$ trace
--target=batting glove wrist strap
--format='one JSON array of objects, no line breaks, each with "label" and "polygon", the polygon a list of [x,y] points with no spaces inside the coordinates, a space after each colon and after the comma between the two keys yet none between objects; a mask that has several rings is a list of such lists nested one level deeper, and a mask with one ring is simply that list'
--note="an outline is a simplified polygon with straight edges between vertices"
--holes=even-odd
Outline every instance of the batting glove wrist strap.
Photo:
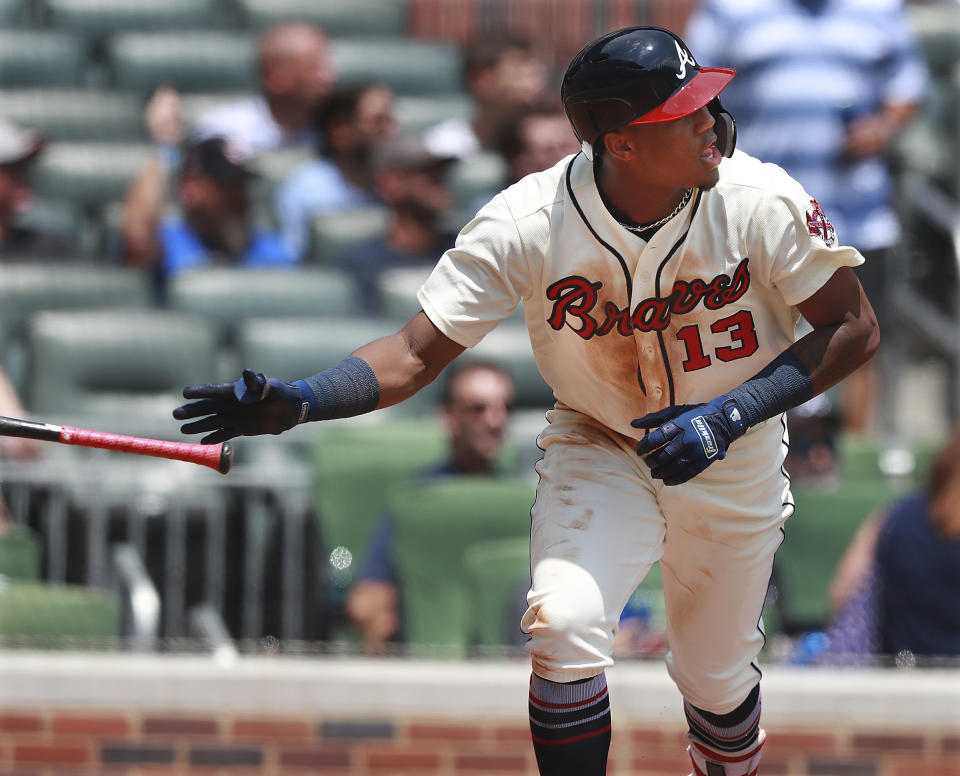
[{"label": "batting glove wrist strap", "polygon": [[813,395],[813,385],[808,369],[792,351],[786,350],[759,373],[728,393],[728,395],[737,401],[747,427],[778,415],[809,400]]},{"label": "batting glove wrist strap", "polygon": [[334,366],[314,375],[294,383],[299,390],[303,404],[299,422],[311,421],[350,417],[372,411],[377,407],[380,399],[380,387],[378,379],[369,364],[359,357],[351,356]]}]

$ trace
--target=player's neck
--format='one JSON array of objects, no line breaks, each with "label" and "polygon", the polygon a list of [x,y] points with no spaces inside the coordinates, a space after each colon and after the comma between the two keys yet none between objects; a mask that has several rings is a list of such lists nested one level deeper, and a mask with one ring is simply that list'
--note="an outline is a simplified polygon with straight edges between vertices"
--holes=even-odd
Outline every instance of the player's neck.
[{"label": "player's neck", "polygon": [[670,214],[684,198],[688,191],[687,187],[661,186],[641,180],[622,167],[608,164],[600,164],[595,167],[596,182],[604,198],[621,214],[634,223],[643,224],[654,222]]}]

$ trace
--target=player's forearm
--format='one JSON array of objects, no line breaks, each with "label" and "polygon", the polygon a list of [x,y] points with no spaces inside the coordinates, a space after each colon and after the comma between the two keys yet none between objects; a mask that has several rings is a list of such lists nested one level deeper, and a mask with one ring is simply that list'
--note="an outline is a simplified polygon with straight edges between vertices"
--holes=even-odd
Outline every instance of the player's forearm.
[{"label": "player's forearm", "polygon": [[355,351],[352,355],[362,359],[368,363],[376,376],[380,387],[380,397],[377,408],[387,407],[402,402],[433,381],[451,361],[463,352],[464,348],[441,334],[423,313],[419,313],[398,333],[372,342]]},{"label": "player's forearm", "polygon": [[821,393],[838,383],[872,358],[879,346],[879,330],[871,316],[869,320],[862,318],[848,320],[838,324],[816,328],[796,342],[789,349],[808,370],[813,386],[814,395]]},{"label": "player's forearm", "polygon": [[799,405],[836,384],[871,358],[880,342],[875,322],[864,322],[854,319],[838,324],[816,328],[791,346],[756,375],[728,393],[727,396],[738,402],[747,428]]}]

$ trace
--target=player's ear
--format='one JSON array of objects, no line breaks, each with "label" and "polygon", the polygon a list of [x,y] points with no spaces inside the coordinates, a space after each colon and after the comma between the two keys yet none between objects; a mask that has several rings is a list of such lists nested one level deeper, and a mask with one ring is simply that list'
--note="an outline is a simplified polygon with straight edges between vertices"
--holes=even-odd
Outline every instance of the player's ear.
[{"label": "player's ear", "polygon": [[606,153],[618,159],[623,160],[628,159],[632,156],[634,149],[634,141],[627,134],[617,130],[613,130],[605,134],[602,139]]}]

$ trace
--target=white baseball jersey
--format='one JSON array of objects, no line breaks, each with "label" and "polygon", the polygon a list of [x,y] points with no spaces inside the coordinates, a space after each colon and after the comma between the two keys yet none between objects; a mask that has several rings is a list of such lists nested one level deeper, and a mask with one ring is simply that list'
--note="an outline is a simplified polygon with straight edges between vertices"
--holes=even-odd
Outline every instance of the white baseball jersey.
[{"label": "white baseball jersey", "polygon": [[840,266],[855,266],[863,260],[853,248],[837,246],[832,228],[814,199],[781,169],[738,152],[721,162],[719,183],[712,190],[696,191],[684,209],[646,242],[619,224],[603,204],[594,181],[592,165],[583,155],[565,159],[549,170],[529,176],[497,195],[463,230],[417,295],[425,313],[446,336],[469,348],[522,302],[538,368],[561,406],[577,410],[626,435],[643,435],[629,421],[670,405],[708,401],[754,375],[793,342],[798,315],[794,305],[814,294]]},{"label": "white baseball jersey", "polygon": [[760,677],[757,658],[765,640],[758,623],[782,526],[793,512],[788,480],[782,469],[787,431],[781,418],[763,421],[731,444],[726,456],[681,486],[669,487],[654,479],[634,448],[643,431],[631,428],[631,420],[670,405],[708,401],[752,377],[793,342],[799,316],[795,306],[815,293],[839,267],[857,265],[863,260],[853,248],[839,247],[832,227],[815,200],[779,168],[739,153],[721,162],[719,183],[711,190],[695,191],[687,205],[646,242],[622,226],[606,209],[595,186],[592,165],[581,154],[524,179],[495,197],[463,231],[418,292],[423,311],[444,334],[464,346],[474,345],[522,300],[535,360],[558,400],[538,441],[545,454],[537,466],[540,480],[531,516],[531,589],[522,623],[535,674],[560,683],[594,676],[612,663],[613,643],[623,605],[654,563],[660,562],[666,607],[669,672],[685,698],[697,707],[724,714],[740,704]]}]

